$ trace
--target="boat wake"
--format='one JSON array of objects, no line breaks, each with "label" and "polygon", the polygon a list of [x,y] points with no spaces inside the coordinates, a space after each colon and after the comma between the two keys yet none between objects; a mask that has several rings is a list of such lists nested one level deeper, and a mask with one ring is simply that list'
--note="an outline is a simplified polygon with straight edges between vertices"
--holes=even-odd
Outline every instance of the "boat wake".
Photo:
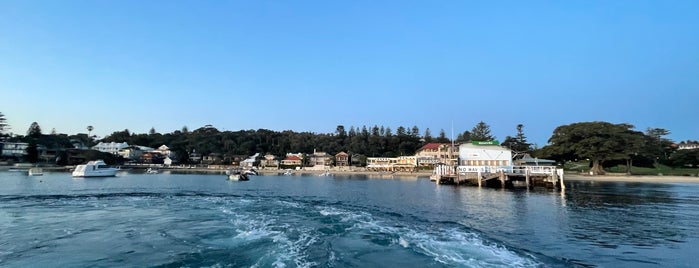
[{"label": "boat wake", "polygon": [[[525,252],[519,252],[482,236],[466,227],[445,223],[426,224],[395,213],[387,213],[340,203],[282,197],[239,196],[196,193],[180,193],[176,194],[135,192],[127,193],[64,195],[0,196],[6,209],[8,203],[15,203],[14,210],[28,209],[23,204],[32,204],[27,213],[34,219],[40,218],[43,226],[72,226],[64,219],[55,217],[57,210],[71,211],[71,221],[80,222],[80,228],[42,234],[47,238],[42,244],[50,245],[58,251],[44,256],[48,258],[58,253],[66,254],[83,250],[96,238],[103,239],[103,246],[89,248],[93,255],[113,256],[104,260],[67,260],[63,263],[52,264],[108,266],[117,265],[148,264],[170,266],[210,266],[299,267],[333,266],[348,267],[385,266],[418,267],[433,266],[486,267],[500,266],[515,267],[536,267],[544,265],[537,258]],[[33,248],[24,249],[15,247],[12,252],[23,254],[3,253],[6,261],[29,255],[35,263],[53,263],[49,260],[42,260],[42,254],[25,254]],[[34,236],[14,236],[16,244],[37,242],[16,240],[29,239]],[[9,264],[30,264],[29,259]],[[143,254],[155,248],[160,254]],[[112,253],[112,248],[123,249]],[[10,228],[21,228],[4,224]]]}]

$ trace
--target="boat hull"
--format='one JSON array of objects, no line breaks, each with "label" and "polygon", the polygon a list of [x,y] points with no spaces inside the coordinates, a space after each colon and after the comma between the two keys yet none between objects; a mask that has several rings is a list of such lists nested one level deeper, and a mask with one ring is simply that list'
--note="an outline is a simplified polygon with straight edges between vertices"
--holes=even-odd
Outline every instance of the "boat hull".
[{"label": "boat hull", "polygon": [[91,161],[90,163],[83,165],[78,165],[72,173],[72,177],[112,177],[116,176],[118,169],[105,166],[103,161]]},{"label": "boat hull", "polygon": [[228,180],[235,181],[248,181],[249,179],[247,175],[243,174],[232,174],[228,175]]}]

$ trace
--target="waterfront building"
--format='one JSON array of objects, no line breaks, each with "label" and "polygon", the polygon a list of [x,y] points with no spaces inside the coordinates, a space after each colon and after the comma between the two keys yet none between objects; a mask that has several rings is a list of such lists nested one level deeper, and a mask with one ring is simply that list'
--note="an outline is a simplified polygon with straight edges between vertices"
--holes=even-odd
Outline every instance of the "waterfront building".
[{"label": "waterfront building", "polygon": [[392,171],[392,166],[397,162],[397,158],[381,157],[367,157],[367,169],[371,171]]},{"label": "waterfront building", "polygon": [[307,157],[309,158],[308,165],[311,166],[328,166],[332,165],[332,156],[331,156],[325,152],[318,152],[314,150],[313,154],[312,154]]},{"label": "waterfront building", "polygon": [[512,150],[500,146],[495,142],[477,142],[477,141],[470,144],[461,144],[459,147],[459,166],[464,166],[477,167],[481,170],[487,172],[494,172],[499,169],[512,167],[513,162],[512,161]]},{"label": "waterfront building", "polygon": [[211,165],[212,164],[216,164],[221,163],[221,162],[223,159],[222,154],[218,153],[211,153],[203,157],[202,162],[202,164],[207,164]]},{"label": "waterfront building", "polygon": [[20,142],[4,142],[0,145],[1,149],[1,154],[3,158],[7,158],[11,157],[18,158],[25,156],[27,154],[26,150],[29,144],[28,143]]},{"label": "waterfront building", "polygon": [[117,154],[123,158],[132,161],[140,161],[143,151],[137,146],[128,146],[128,147],[120,149]]},{"label": "waterfront building", "polygon": [[342,167],[349,166],[350,163],[348,154],[344,152],[341,152],[335,155],[335,166]]},{"label": "waterfront building", "polygon": [[280,163],[280,162],[275,155],[271,154],[266,154],[262,160],[261,161],[260,166],[263,168],[271,167],[272,168],[278,168]]},{"label": "waterfront building", "polygon": [[417,167],[417,156],[399,156],[401,157],[397,157],[395,164],[392,165],[392,171],[397,171],[412,172],[416,171]]},{"label": "waterfront building", "polygon": [[427,143],[416,152],[416,156],[419,158],[418,165],[428,167],[434,167],[437,163],[449,164],[451,165],[456,164],[456,160],[459,153],[459,146],[448,143]]},{"label": "waterfront building", "polygon": [[129,146],[126,142],[120,143],[114,142],[104,143],[106,142],[101,142],[91,148],[95,150],[108,153],[115,155],[118,155],[119,150],[126,148]]},{"label": "waterfront building", "polygon": [[290,155],[281,161],[281,165],[286,166],[297,166],[297,167],[302,165],[302,159],[299,157],[295,155]]},{"label": "waterfront building", "polygon": [[244,160],[240,163],[240,166],[246,168],[251,168],[255,166],[256,159],[259,157],[260,153],[255,153],[254,155]]}]

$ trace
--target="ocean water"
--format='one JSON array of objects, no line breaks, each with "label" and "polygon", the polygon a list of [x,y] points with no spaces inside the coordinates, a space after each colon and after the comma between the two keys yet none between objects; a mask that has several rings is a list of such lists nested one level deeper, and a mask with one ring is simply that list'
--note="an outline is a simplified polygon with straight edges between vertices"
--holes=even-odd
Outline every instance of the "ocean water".
[{"label": "ocean water", "polygon": [[697,267],[699,240],[699,184],[679,184],[568,182],[566,192],[543,189],[513,190],[435,185],[426,178],[393,178],[290,176],[255,176],[246,182],[227,181],[223,175],[200,175],[119,173],[117,177],[74,179],[67,173],[48,173],[40,177],[29,177],[19,172],[0,172],[0,266],[5,267],[577,267]]}]

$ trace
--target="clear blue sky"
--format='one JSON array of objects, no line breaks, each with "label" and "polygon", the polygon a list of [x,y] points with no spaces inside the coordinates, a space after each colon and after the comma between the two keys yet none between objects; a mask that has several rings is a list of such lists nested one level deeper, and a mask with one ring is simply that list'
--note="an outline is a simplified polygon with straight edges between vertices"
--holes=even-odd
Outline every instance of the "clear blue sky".
[{"label": "clear blue sky", "polygon": [[489,124],[494,135],[501,140],[516,133],[515,126],[521,122],[530,141],[543,146],[557,126],[586,121],[603,121],[634,124],[638,130],[654,127],[669,129],[673,140],[699,139],[699,1],[372,1],[62,1],[0,0],[0,109],[15,133],[25,134],[31,122],[37,121],[44,132],[85,133],[87,124],[95,127],[93,133],[102,136],[125,129],[144,134],[152,127],[163,134],[187,127],[191,130],[210,124],[221,130],[259,129],[331,132],[338,126],[384,125],[394,130],[399,126],[429,128],[435,137],[441,128],[451,135],[452,121],[455,134],[470,129],[481,120]]}]

